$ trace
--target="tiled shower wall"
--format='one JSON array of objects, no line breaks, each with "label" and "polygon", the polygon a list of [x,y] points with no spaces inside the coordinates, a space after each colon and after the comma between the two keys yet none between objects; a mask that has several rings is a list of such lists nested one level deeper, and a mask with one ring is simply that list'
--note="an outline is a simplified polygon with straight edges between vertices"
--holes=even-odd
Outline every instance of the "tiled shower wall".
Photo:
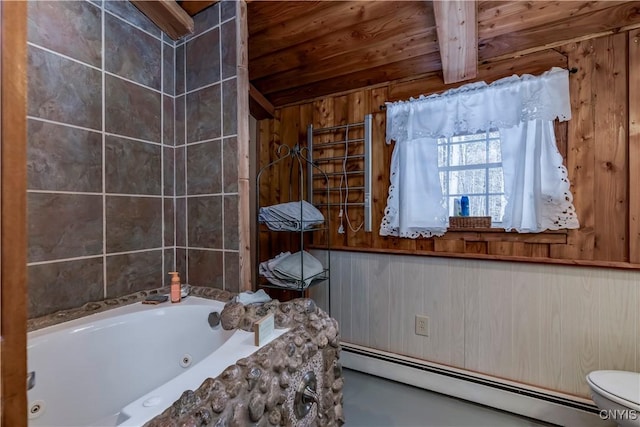
[{"label": "tiled shower wall", "polygon": [[[237,230],[223,232],[233,224],[221,224],[224,207],[231,213],[238,191],[233,186],[235,159],[225,159],[235,152],[235,64],[235,32],[232,36],[232,48],[220,48],[230,22],[234,25],[235,1],[214,6],[196,17],[196,33],[185,42],[174,43],[127,1],[30,1],[28,13],[28,255],[29,317],[34,317],[89,302],[159,286],[166,282],[166,272],[174,269],[176,242],[179,246],[177,265],[185,281],[189,278],[188,265],[195,284],[237,289]],[[186,195],[197,197],[197,203],[187,203]],[[224,104],[230,114],[222,114]],[[225,182],[217,188],[213,181]]]},{"label": "tiled shower wall", "polygon": [[195,35],[177,43],[176,51],[176,145],[175,149],[176,169],[176,259],[178,270],[187,273],[188,282],[193,285],[212,286],[238,292],[239,266],[238,235],[237,114],[236,37],[236,1],[225,1],[197,15]]}]

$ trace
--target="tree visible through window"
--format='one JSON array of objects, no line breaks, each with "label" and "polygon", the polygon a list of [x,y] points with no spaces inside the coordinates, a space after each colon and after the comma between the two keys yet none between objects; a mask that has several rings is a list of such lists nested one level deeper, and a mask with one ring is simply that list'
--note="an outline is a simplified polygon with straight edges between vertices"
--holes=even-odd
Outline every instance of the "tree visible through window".
[{"label": "tree visible through window", "polygon": [[469,204],[470,216],[491,216],[493,225],[501,223],[506,204],[500,142],[500,134],[498,130],[473,134],[461,135],[438,139],[438,166],[443,195],[446,201],[449,215],[454,217],[454,199],[459,198],[464,195],[469,196]]}]

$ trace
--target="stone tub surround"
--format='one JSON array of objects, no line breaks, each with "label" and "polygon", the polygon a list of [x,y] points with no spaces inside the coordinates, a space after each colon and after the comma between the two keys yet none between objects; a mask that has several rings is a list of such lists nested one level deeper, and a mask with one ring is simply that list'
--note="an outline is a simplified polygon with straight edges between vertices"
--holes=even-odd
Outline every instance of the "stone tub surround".
[{"label": "stone tub surround", "polygon": [[[216,426],[242,427],[250,425],[271,426],[341,426],[344,422],[342,399],[343,382],[340,360],[340,336],[337,322],[321,309],[310,299],[299,299],[282,303],[276,300],[261,304],[244,305],[233,301],[235,294],[220,289],[194,286],[190,290],[190,295],[218,300],[227,303],[221,314],[221,326],[225,329],[242,329],[251,332],[255,322],[270,313],[274,314],[276,328],[286,328],[290,330],[249,357],[239,360],[216,378],[206,378],[198,389],[185,391],[179,399],[161,414],[147,423],[145,427]],[[88,303],[78,308],[64,310],[28,321],[28,332],[141,301],[150,295],[170,293],[169,286],[147,291],[142,291],[121,297]],[[316,373],[319,394],[321,398],[319,419],[315,404],[307,416],[300,420],[294,415],[293,404],[296,390],[302,376],[310,370]]]},{"label": "stone tub surround", "polygon": [[[249,425],[264,426],[312,426],[323,427],[340,426],[344,424],[342,397],[343,383],[342,368],[339,362],[340,340],[338,323],[309,299],[298,299],[282,303],[276,300],[262,304],[243,305],[236,302],[228,302],[220,316],[223,329],[241,329],[251,331],[255,322],[269,313],[274,313],[276,328],[291,328],[288,332],[248,357],[229,367],[215,379],[207,378],[196,391],[185,391],[177,401],[160,415],[146,423],[144,427],[213,426],[244,427]],[[296,390],[303,374],[313,370],[317,376],[318,393],[321,397],[319,418],[315,404],[307,416],[299,420],[293,409]]]}]

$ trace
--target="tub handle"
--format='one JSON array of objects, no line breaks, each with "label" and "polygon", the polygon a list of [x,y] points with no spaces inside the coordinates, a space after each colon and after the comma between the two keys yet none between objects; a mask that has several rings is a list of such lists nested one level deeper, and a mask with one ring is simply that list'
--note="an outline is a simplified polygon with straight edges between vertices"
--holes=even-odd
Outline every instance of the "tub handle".
[{"label": "tub handle", "polygon": [[315,373],[312,371],[308,371],[302,378],[297,390],[295,397],[295,408],[296,416],[300,419],[304,418],[311,410],[314,404],[316,404],[318,408],[317,413],[318,418],[322,418],[322,415],[319,410],[319,396],[316,390],[317,384]]},{"label": "tub handle", "polygon": [[27,390],[30,390],[34,388],[35,386],[35,381],[36,375],[35,371],[31,371],[27,373]]}]

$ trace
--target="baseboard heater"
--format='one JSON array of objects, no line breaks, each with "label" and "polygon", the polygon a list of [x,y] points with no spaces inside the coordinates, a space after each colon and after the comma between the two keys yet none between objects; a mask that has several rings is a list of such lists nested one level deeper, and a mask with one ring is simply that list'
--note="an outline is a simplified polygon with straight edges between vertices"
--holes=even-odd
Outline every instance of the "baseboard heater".
[{"label": "baseboard heater", "polygon": [[616,425],[601,419],[598,415],[600,411],[589,399],[559,393],[470,371],[455,368],[349,343],[342,342],[342,352],[340,358],[343,367],[382,377],[480,404],[560,426],[573,427],[603,427]]}]

